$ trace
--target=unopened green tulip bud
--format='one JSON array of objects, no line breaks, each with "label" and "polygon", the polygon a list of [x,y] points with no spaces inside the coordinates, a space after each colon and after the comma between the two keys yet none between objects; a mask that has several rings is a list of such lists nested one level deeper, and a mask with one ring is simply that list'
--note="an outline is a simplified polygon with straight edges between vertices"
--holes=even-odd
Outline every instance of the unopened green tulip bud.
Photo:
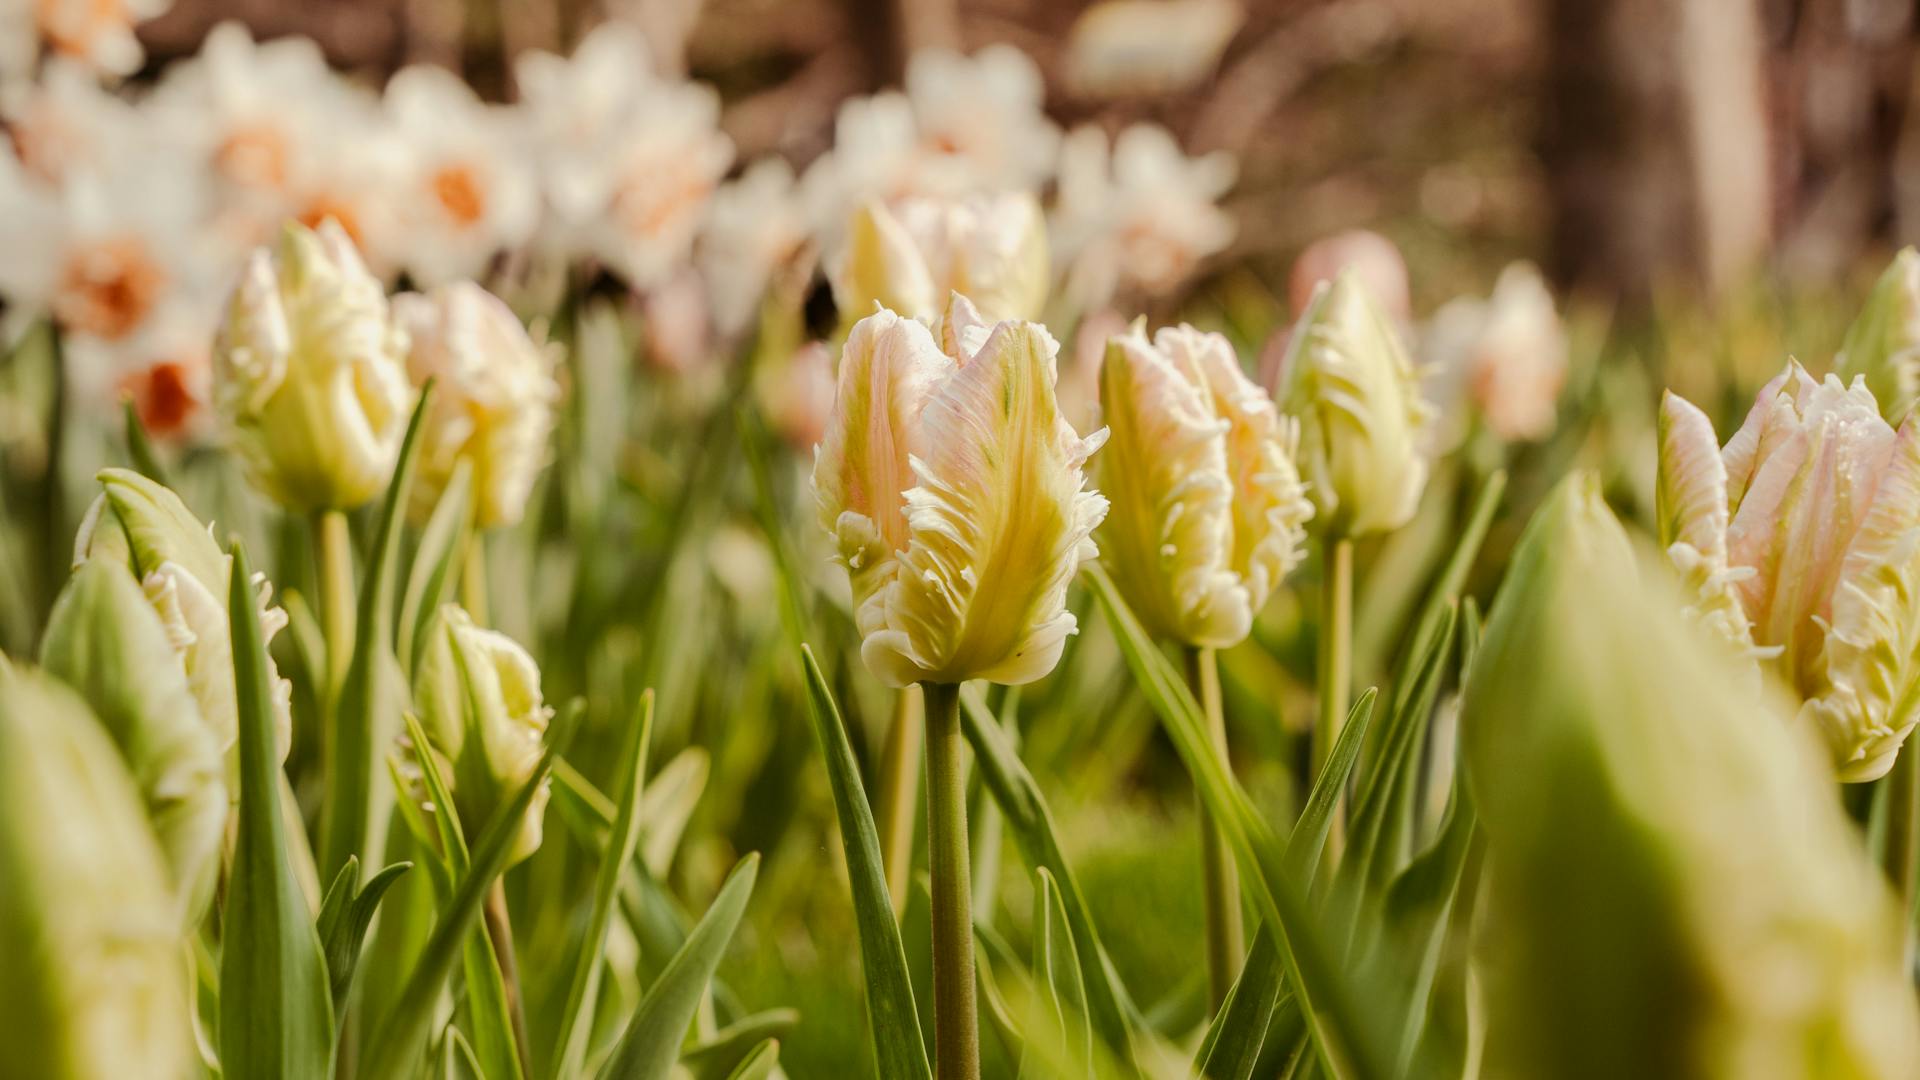
[{"label": "unopened green tulip bud", "polygon": [[1301,424],[1299,463],[1319,512],[1317,520],[1330,535],[1347,537],[1399,528],[1414,515],[1429,473],[1419,445],[1432,411],[1420,395],[1419,381],[1401,338],[1352,270],[1344,270],[1329,284],[1321,284],[1294,330],[1279,376],[1277,395],[1283,410]]},{"label": "unopened green tulip bud", "polygon": [[136,787],[112,742],[78,695],[40,672],[0,669],[0,971],[0,1016],[6,1017],[6,1046],[0,1054],[0,1080],[168,1080],[186,1075],[192,1054],[183,943],[166,868]]},{"label": "unopened green tulip bud", "polygon": [[214,346],[216,404],[228,438],[242,458],[255,485],[290,510],[305,512],[359,507],[385,487],[393,468],[414,395],[405,370],[406,335],[392,322],[383,285],[366,268],[346,233],[329,219],[317,232],[289,223],[274,248],[256,250],[242,272]]},{"label": "unopened green tulip bud", "polygon": [[[543,752],[543,743],[552,712],[542,699],[539,669],[527,651],[508,636],[475,625],[466,611],[451,603],[440,609],[415,677],[415,703],[433,751],[450,764],[456,810],[467,836],[477,835],[498,807],[510,800],[535,771]],[[537,850],[542,838],[542,819],[548,795],[544,785],[529,809],[511,856],[516,862]]]},{"label": "unopened green tulip bud", "polygon": [[1834,369],[1847,383],[1862,375],[1888,423],[1900,425],[1920,396],[1920,253],[1910,246],[1901,251],[1876,282],[1863,309],[1846,332]]},{"label": "unopened green tulip bud", "polygon": [[[227,603],[231,559],[173,491],[146,477],[125,469],[106,469],[97,476],[105,491],[90,509],[75,540],[76,563],[98,558],[123,564],[135,575],[175,646],[202,717],[228,762],[230,778],[237,769],[237,707]],[[275,704],[277,747],[283,759],[290,744],[290,684],[280,677],[269,659]],[[271,590],[263,575],[256,574],[262,629],[268,639],[287,623],[286,613],[270,604]]]},{"label": "unopened green tulip bud", "polygon": [[92,559],[78,568],[53,609],[42,644],[41,660],[45,669],[82,694],[119,750],[137,788],[170,869],[182,927],[192,927],[206,911],[217,876],[229,805],[220,751],[189,688],[179,653],[147,596],[123,564]]},{"label": "unopened green tulip bud", "polygon": [[1487,842],[1491,908],[1486,918],[1491,1061],[1501,1061],[1504,1075],[1572,1078],[1761,1076],[1891,1078],[1920,1076],[1920,1016],[1904,965],[1900,913],[1835,798],[1823,753],[1770,684],[1754,678],[1737,653],[1681,614],[1682,595],[1655,554],[1639,557],[1589,477],[1566,480],[1529,526],[1499,593],[1468,676],[1461,727],[1470,790]]}]

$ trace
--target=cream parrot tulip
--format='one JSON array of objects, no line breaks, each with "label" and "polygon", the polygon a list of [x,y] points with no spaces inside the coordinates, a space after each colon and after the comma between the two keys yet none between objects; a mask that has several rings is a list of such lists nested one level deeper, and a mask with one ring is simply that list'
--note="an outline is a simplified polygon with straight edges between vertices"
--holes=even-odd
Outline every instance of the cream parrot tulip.
[{"label": "cream parrot tulip", "polygon": [[1305,523],[1315,512],[1293,461],[1298,433],[1292,420],[1280,415],[1265,391],[1246,378],[1230,343],[1221,335],[1183,326],[1160,329],[1151,341],[1138,323],[1129,333],[1110,339],[1101,375],[1102,412],[1112,437],[1098,464],[1098,480],[1114,509],[1100,530],[1099,541],[1117,584],[1150,632],[1195,647],[1227,648],[1243,640],[1272,589],[1301,558]]},{"label": "cream parrot tulip", "polygon": [[1420,395],[1418,379],[1398,333],[1351,268],[1342,270],[1331,283],[1319,285],[1295,329],[1280,370],[1277,395],[1285,412],[1301,424],[1300,465],[1319,513],[1319,524],[1333,536],[1350,537],[1398,528],[1413,516],[1427,480],[1428,464],[1419,447],[1432,410]]},{"label": "cream parrot tulip", "polygon": [[254,484],[288,509],[300,512],[351,509],[366,502],[386,485],[394,465],[414,397],[405,369],[405,335],[393,323],[382,283],[368,271],[344,230],[330,219],[316,231],[289,223],[275,247],[255,250],[242,272],[214,346],[216,403],[229,440],[240,455]]},{"label": "cream parrot tulip", "polygon": [[1658,490],[1660,539],[1694,593],[1693,612],[1738,647],[1771,666],[1800,695],[1800,717],[1824,734],[1841,780],[1864,781],[1884,775],[1920,714],[1920,432],[1910,420],[1897,431],[1884,420],[1863,378],[1845,386],[1836,375],[1817,382],[1795,362],[1762,390],[1742,426],[1721,450],[1704,413],[1669,392],[1662,405]]},{"label": "cream parrot tulip", "polygon": [[1900,423],[1920,396],[1920,253],[1910,246],[1899,253],[1877,281],[1864,307],[1846,333],[1834,368],[1845,380],[1862,375],[1889,423]]},{"label": "cream parrot tulip", "polygon": [[863,660],[879,679],[895,687],[920,682],[950,684],[978,678],[1014,685],[1041,678],[1055,666],[1076,620],[1064,605],[1067,587],[1080,564],[1097,554],[1090,535],[1107,512],[1106,498],[1085,488],[1083,465],[1106,437],[1103,430],[1083,439],[1060,414],[1054,394],[1056,343],[1041,325],[1028,322],[987,323],[967,300],[955,294],[937,330],[884,309],[856,323],[843,352],[832,418],[815,458],[813,481],[819,513],[851,575]]},{"label": "cream parrot tulip", "polygon": [[914,318],[935,319],[950,292],[965,294],[988,320],[1038,319],[1048,297],[1050,273],[1045,219],[1037,200],[1025,192],[958,199],[925,197],[901,199],[891,204],[868,202],[855,211],[840,258],[833,264],[831,277],[836,304],[849,321],[870,315],[877,305]]}]

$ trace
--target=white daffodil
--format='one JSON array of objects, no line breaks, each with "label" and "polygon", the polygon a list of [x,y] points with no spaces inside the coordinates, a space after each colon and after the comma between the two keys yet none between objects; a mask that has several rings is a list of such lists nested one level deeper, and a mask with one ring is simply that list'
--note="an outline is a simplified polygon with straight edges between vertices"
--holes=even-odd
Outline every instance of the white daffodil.
[{"label": "white daffodil", "polygon": [[1801,699],[1800,718],[1824,735],[1842,781],[1873,780],[1886,772],[1920,715],[1920,431],[1910,419],[1897,431],[1885,422],[1863,378],[1845,386],[1836,375],[1817,382],[1795,363],[1761,391],[1740,430],[1720,449],[1708,418],[1690,403],[1668,392],[1662,406],[1658,496],[1661,541],[1695,594],[1695,612],[1739,648],[1768,663]]},{"label": "white daffodil", "polygon": [[293,511],[350,509],[367,501],[388,483],[414,395],[405,370],[406,335],[393,324],[382,284],[368,272],[345,232],[330,219],[316,231],[289,224],[275,247],[254,252],[229,303],[214,350],[216,402],[228,440],[240,454],[255,485]]},{"label": "white daffodil", "polygon": [[1331,535],[1348,537],[1398,528],[1413,517],[1429,473],[1420,445],[1433,410],[1420,395],[1419,381],[1399,335],[1350,269],[1319,289],[1293,331],[1279,374],[1277,395],[1285,412],[1301,423],[1300,464],[1322,524]]},{"label": "white daffodil", "polygon": [[83,66],[98,75],[125,76],[137,71],[146,58],[134,30],[139,24],[162,14],[172,6],[172,0],[16,0],[0,9],[0,85],[33,71],[35,57],[42,52]]},{"label": "white daffodil", "polygon": [[483,104],[462,79],[443,68],[419,65],[402,69],[388,83],[384,97],[386,111],[408,151],[403,186],[396,202],[397,230],[389,247],[396,262],[421,286],[430,287],[454,280],[481,276],[496,253],[523,245],[536,227],[540,207],[537,183],[528,160],[513,140],[516,133],[509,110]]},{"label": "white daffodil", "polygon": [[1084,488],[1083,466],[1106,433],[1081,438],[1059,414],[1053,391],[1057,345],[1041,325],[1025,322],[985,323],[963,297],[954,296],[937,331],[884,309],[855,324],[843,354],[833,417],[815,459],[813,479],[820,520],[834,537],[851,579],[864,661],[878,678],[895,687],[915,682],[956,683],[977,677],[1015,685],[1042,677],[1055,666],[1076,619],[1065,607],[1066,588],[1080,564],[1097,553],[1090,535],[1107,511],[1106,499]]},{"label": "white daffodil", "polygon": [[738,335],[752,323],[767,289],[777,272],[801,253],[811,235],[792,168],[783,158],[766,158],[755,162],[737,179],[722,185],[712,197],[697,245],[696,262],[706,286],[715,326],[724,335]]},{"label": "white daffodil", "polygon": [[912,198],[889,206],[871,202],[856,212],[831,274],[836,304],[846,319],[863,317],[879,305],[914,318],[937,318],[945,298],[956,292],[966,296],[990,320],[1038,318],[1047,298],[1049,271],[1044,220],[1037,201],[1028,194],[1007,194],[956,199]]},{"label": "white daffodil", "polygon": [[1233,158],[1222,151],[1190,159],[1164,128],[1140,123],[1123,130],[1110,147],[1105,132],[1091,125],[1069,133],[1060,154],[1059,191],[1053,222],[1054,246],[1068,269],[1067,291],[1080,308],[1100,307],[1117,293],[1157,295],[1170,291],[1187,279],[1204,259],[1225,249],[1235,234],[1234,221],[1216,203],[1232,185],[1237,170]]},{"label": "white daffodil", "polygon": [[27,175],[42,184],[55,185],[76,174],[111,172],[117,160],[165,151],[163,145],[148,137],[136,107],[101,84],[96,73],[70,60],[54,59],[43,65],[38,78],[11,87],[0,81],[0,115],[6,122],[13,152]]},{"label": "white daffodil", "polygon": [[476,523],[480,528],[519,522],[538,471],[545,463],[560,390],[555,378],[557,351],[531,336],[508,305],[476,285],[463,281],[423,294],[403,294],[393,299],[393,317],[410,339],[406,368],[416,386],[435,379],[434,394],[423,422],[412,509],[419,519],[430,513],[460,460],[467,460],[473,472]]},{"label": "white daffodil", "polygon": [[1138,325],[1109,343],[1102,374],[1102,412],[1112,436],[1099,462],[1098,480],[1113,509],[1099,532],[1100,547],[1131,607],[1152,632],[1191,646],[1225,648],[1244,640],[1271,591],[1298,561],[1312,507],[1293,461],[1297,433],[1292,421],[1280,415],[1265,391],[1246,378],[1226,338],[1184,326],[1163,329],[1150,341]]}]

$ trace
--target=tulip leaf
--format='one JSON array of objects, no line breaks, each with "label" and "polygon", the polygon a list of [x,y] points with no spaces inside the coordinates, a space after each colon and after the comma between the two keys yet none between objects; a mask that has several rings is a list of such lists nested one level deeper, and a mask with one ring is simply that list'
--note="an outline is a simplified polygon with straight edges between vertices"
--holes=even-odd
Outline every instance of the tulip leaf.
[{"label": "tulip leaf", "polygon": [[331,1073],[334,1047],[333,1001],[322,945],[289,859],[287,823],[281,811],[275,747],[273,698],[267,656],[245,547],[233,541],[229,591],[229,612],[238,709],[239,782],[237,824],[222,927],[220,1047],[223,1070],[230,1077],[323,1077]]},{"label": "tulip leaf", "polygon": [[1082,967],[1086,1012],[1103,1042],[1120,1058],[1129,1058],[1132,1004],[1102,945],[1083,894],[1058,843],[1051,813],[1037,784],[978,695],[962,691],[962,729],[973,750],[982,781],[1005,818],[1017,845],[1035,867],[1046,870],[1061,900]]},{"label": "tulip leaf", "polygon": [[1369,1038],[1373,1020],[1360,1008],[1352,974],[1340,966],[1330,940],[1287,868],[1278,840],[1213,748],[1202,712],[1179,674],[1139,624],[1103,570],[1095,563],[1085,571],[1108,615],[1122,653],[1139,686],[1160,717],[1208,809],[1235,851],[1246,891],[1275,932],[1275,941],[1287,980],[1298,999],[1319,1061],[1331,1080],[1371,1080],[1389,1075],[1377,1039]]},{"label": "tulip leaf", "polygon": [[781,1008],[757,1013],[734,1022],[685,1052],[679,1060],[691,1075],[691,1080],[725,1080],[775,1037],[786,1032],[799,1022],[799,1013],[793,1009]]},{"label": "tulip leaf", "polygon": [[587,930],[577,954],[555,1045],[555,1057],[549,1075],[558,1079],[581,1075],[591,1038],[605,944],[623,873],[633,857],[640,833],[638,809],[645,784],[645,772],[654,714],[654,696],[651,689],[643,691],[622,743],[616,777],[619,802],[611,822],[611,832],[601,852]]},{"label": "tulip leaf", "polygon": [[[1478,491],[1459,540],[1437,578],[1415,623],[1415,631],[1408,645],[1406,657],[1415,664],[1430,648],[1434,637],[1440,632],[1450,606],[1456,601],[1477,558],[1505,490],[1507,477],[1503,470],[1496,470],[1485,478]],[[1397,686],[1392,705],[1395,712],[1403,707],[1415,687],[1403,682]]]},{"label": "tulip leaf", "polygon": [[728,1074],[726,1080],[763,1080],[772,1075],[778,1063],[778,1041],[771,1039],[767,1039],[758,1044],[738,1065],[732,1072]]},{"label": "tulip leaf", "polygon": [[396,728],[391,713],[398,696],[388,683],[395,672],[391,658],[395,571],[402,523],[414,476],[421,428],[434,391],[431,379],[423,387],[410,420],[381,509],[369,564],[358,595],[353,653],[333,711],[334,741],[326,772],[328,786],[323,803],[319,870],[323,875],[336,873],[350,855],[364,855],[372,849],[371,815],[373,807],[375,749]]},{"label": "tulip leaf", "polygon": [[317,929],[326,952],[336,1015],[343,1015],[346,999],[371,920],[387,891],[413,865],[404,861],[384,868],[362,886],[359,882],[358,858],[352,858],[337,877],[326,895],[317,924]]},{"label": "tulip leaf", "polygon": [[457,463],[417,541],[402,600],[397,631],[398,657],[403,674],[412,679],[415,658],[421,655],[436,612],[455,578],[466,547],[461,541],[471,527],[471,467],[463,455]]},{"label": "tulip leaf", "polygon": [[171,487],[167,471],[155,452],[148,435],[131,398],[124,398],[122,402],[123,428],[129,460],[135,471],[161,485]]},{"label": "tulip leaf", "polygon": [[602,1080],[668,1080],[687,1031],[726,948],[742,916],[756,878],[759,856],[751,853],[738,862],[709,909],[694,928],[687,941],[647,991],[602,1073]]},{"label": "tulip leaf", "polygon": [[1404,1003],[1398,1022],[1400,1037],[1397,1075],[1407,1075],[1420,1035],[1440,960],[1441,948],[1453,906],[1458,904],[1470,857],[1477,820],[1468,785],[1456,781],[1445,821],[1435,843],[1401,871],[1388,891],[1384,907],[1385,933],[1393,948],[1390,955],[1410,962],[1414,970],[1399,972],[1394,987]]},{"label": "tulip leaf", "polygon": [[420,958],[371,1044],[362,1074],[377,1080],[406,1076],[412,1071],[426,1043],[442,986],[474,927],[488,891],[505,868],[529,807],[552,767],[555,751],[551,742],[525,784],[494,815],[474,847],[470,865],[458,879],[421,952]]},{"label": "tulip leaf", "polygon": [[[1032,972],[1038,983],[1042,1021],[1049,1029],[1043,1036],[1074,1064],[1073,1072],[1092,1078],[1093,1032],[1086,1018],[1085,985],[1081,976],[1081,965],[1059,891],[1050,872],[1044,867],[1037,870],[1032,921]],[[1021,1080],[1057,1077],[1058,1071],[1037,1066],[1034,1061],[1023,1057],[1020,1072]]]},{"label": "tulip leaf", "polygon": [[808,683],[810,709],[825,760],[846,858],[866,983],[866,1002],[879,1075],[902,1080],[931,1080],[932,1072],[927,1059],[903,943],[883,871],[877,831],[837,702],[809,646],[801,645],[802,663]]},{"label": "tulip leaf", "polygon": [[447,1080],[487,1080],[486,1074],[479,1063],[471,1044],[457,1027],[449,1025],[442,1040],[442,1076]]},{"label": "tulip leaf", "polygon": [[1419,659],[1416,675],[1406,683],[1411,689],[1387,719],[1371,776],[1363,778],[1352,824],[1352,841],[1340,873],[1360,875],[1368,889],[1383,888],[1403,859],[1410,829],[1419,762],[1437,693],[1458,627],[1457,606],[1450,605],[1445,611],[1441,627]]}]

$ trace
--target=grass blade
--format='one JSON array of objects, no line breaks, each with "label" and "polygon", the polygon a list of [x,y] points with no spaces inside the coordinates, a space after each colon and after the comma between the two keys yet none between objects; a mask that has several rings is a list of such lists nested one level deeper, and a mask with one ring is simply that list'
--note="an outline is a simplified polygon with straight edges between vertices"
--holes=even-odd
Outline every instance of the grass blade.
[{"label": "grass blade", "polygon": [[666,1080],[676,1062],[682,1042],[714,972],[744,912],[757,874],[758,854],[748,854],[735,867],[710,908],[695,927],[687,941],[645,995],[602,1074],[603,1080]]},{"label": "grass blade", "polygon": [[165,468],[155,451],[131,398],[126,396],[122,399],[123,429],[130,463],[136,472],[166,487],[172,487]]},{"label": "grass blade", "polygon": [[268,662],[245,547],[234,540],[229,585],[229,612],[238,708],[239,796],[236,833],[223,924],[220,1042],[224,1072],[231,1077],[321,1077],[331,1073],[334,1038],[333,1002],[324,954],[309,908],[289,862],[287,826],[280,809],[278,771],[274,750],[274,720]]},{"label": "grass blade", "polygon": [[623,873],[633,858],[640,831],[638,810],[643,789],[654,714],[654,696],[651,689],[643,691],[620,753],[617,796],[619,801],[596,874],[594,895],[588,926],[569,986],[560,1031],[555,1042],[555,1058],[549,1075],[556,1078],[578,1076],[583,1068],[592,1031],[605,943]]}]

